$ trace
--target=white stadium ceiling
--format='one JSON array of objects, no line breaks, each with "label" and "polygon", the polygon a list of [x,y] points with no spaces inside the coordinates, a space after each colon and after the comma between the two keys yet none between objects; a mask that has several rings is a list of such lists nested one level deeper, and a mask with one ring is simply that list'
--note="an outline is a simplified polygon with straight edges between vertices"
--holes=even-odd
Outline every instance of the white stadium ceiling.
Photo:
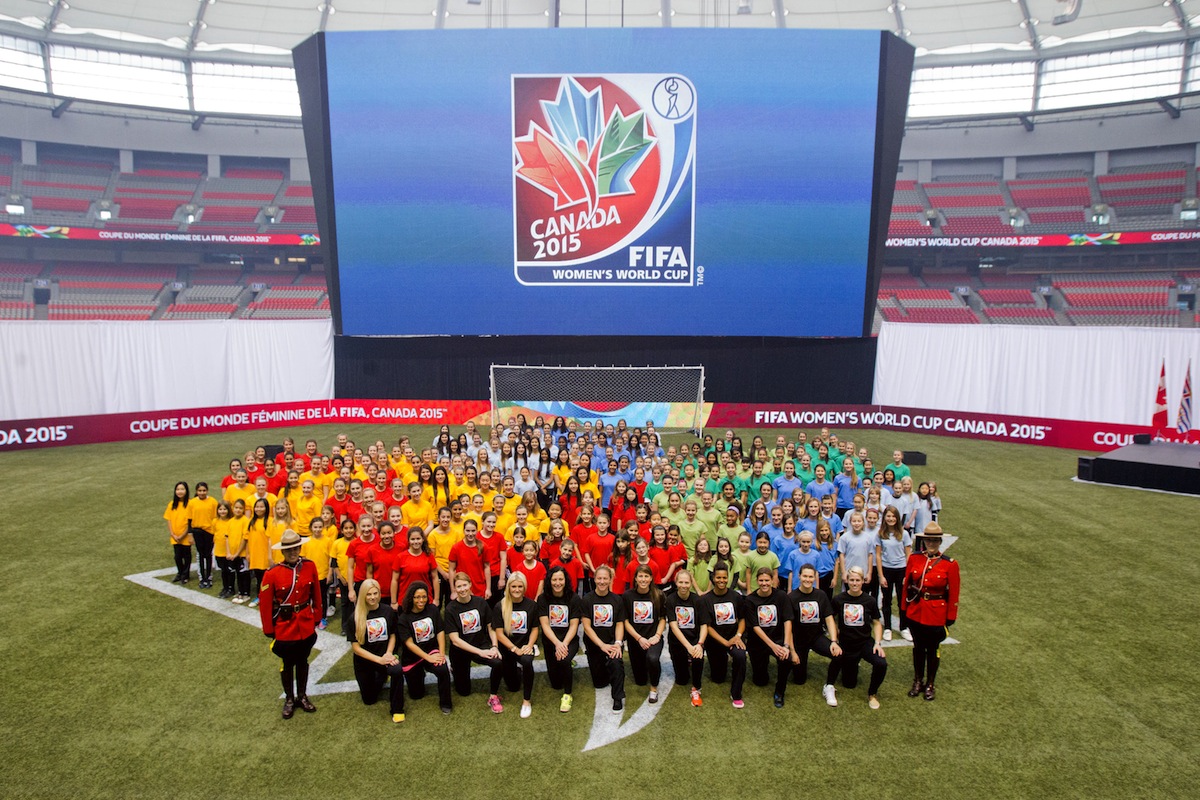
[{"label": "white stadium ceiling", "polygon": [[917,47],[908,119],[1025,115],[1110,104],[1162,100],[1189,106],[1200,101],[1200,0],[0,0],[0,88],[70,100],[96,101],[205,114],[293,118],[300,113],[289,51],[314,32],[383,29],[435,30],[550,27],[858,28],[890,30]]},{"label": "white stadium ceiling", "polygon": [[[884,29],[897,32],[918,48],[918,55],[1000,52],[1029,53],[1065,44],[1104,41],[1119,47],[1122,39],[1179,40],[1186,28],[1200,23],[1200,0],[763,0],[432,0],[78,0],[0,0],[0,30],[26,38],[137,50],[162,48],[175,53],[286,56],[292,47],[316,31],[550,26],[555,8],[562,27],[639,27],[668,25],[687,27],[785,27]],[[1079,14],[1071,21],[1055,25],[1053,19],[1069,14],[1075,5]]]}]

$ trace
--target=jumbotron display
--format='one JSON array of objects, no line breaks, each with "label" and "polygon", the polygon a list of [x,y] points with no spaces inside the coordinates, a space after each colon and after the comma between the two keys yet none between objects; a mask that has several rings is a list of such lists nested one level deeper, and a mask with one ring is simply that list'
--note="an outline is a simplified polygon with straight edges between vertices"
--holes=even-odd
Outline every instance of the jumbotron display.
[{"label": "jumbotron display", "polygon": [[301,44],[296,56],[314,179],[334,269],[343,335],[431,335],[862,336],[873,238],[880,166],[881,58],[892,37],[871,31],[597,29],[335,33]]}]

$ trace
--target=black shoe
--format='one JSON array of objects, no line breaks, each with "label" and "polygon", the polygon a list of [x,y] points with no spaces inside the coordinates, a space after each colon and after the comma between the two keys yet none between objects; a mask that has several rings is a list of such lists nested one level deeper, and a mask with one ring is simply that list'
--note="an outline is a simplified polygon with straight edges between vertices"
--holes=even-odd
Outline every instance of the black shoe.
[{"label": "black shoe", "polygon": [[622,712],[624,707],[623,699],[615,699],[613,702],[613,713],[618,714]]},{"label": "black shoe", "polygon": [[775,694],[773,698],[774,702],[774,706],[778,709],[784,707],[784,697],[779,694]]},{"label": "black shoe", "polygon": [[914,679],[912,686],[906,695],[913,698],[920,696],[924,692],[925,688],[924,684],[922,683],[920,679]]},{"label": "black shoe", "polygon": [[441,712],[445,715],[450,715],[452,712],[452,707],[448,706],[441,706]]},{"label": "black shoe", "polygon": [[176,584],[184,582],[184,577],[182,574],[178,574],[172,579],[172,583],[176,583]]},{"label": "black shoe", "polygon": [[924,699],[927,701],[931,701],[935,700],[935,686],[931,683],[926,685],[924,689]]},{"label": "black shoe", "polygon": [[295,710],[295,701],[291,698],[287,698],[283,704],[282,713],[282,719],[290,719],[294,716]]},{"label": "black shoe", "polygon": [[297,699],[296,703],[301,709],[303,711],[307,713],[312,713],[317,711],[316,707],[306,696],[302,696]]}]

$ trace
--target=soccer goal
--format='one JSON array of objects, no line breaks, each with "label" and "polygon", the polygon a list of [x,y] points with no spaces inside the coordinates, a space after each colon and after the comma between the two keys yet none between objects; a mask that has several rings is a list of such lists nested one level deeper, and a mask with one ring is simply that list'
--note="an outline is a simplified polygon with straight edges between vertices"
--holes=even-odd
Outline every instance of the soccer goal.
[{"label": "soccer goal", "polygon": [[531,423],[530,413],[545,417],[548,424],[556,415],[585,422],[616,423],[618,419],[625,419],[629,427],[642,427],[649,420],[661,431],[690,431],[699,436],[703,426],[704,366],[553,366],[492,364],[490,371],[491,415],[493,424],[506,421],[510,414],[524,412]]}]

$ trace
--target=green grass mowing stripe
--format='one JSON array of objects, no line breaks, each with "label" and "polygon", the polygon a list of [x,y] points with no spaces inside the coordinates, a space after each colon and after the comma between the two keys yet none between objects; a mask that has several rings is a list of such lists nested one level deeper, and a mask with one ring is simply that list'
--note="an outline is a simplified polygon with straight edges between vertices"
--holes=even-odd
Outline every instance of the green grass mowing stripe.
[{"label": "green grass mowing stripe", "polygon": [[[1184,796],[1197,779],[1198,747],[1191,718],[1198,700],[1188,631],[1197,618],[1197,559],[1190,554],[1200,500],[1072,483],[1076,452],[873,431],[848,432],[883,461],[893,448],[926,451],[931,463],[915,473],[938,480],[945,505],[943,527],[961,537],[950,552],[963,564],[962,621],[952,631],[964,644],[946,648],[936,703],[904,697],[912,673],[907,650],[889,649],[890,669],[879,713],[866,709],[864,688],[839,691],[841,707],[827,710],[819,696],[823,660],[811,658],[809,685],[790,688],[783,712],[771,708],[769,690],[747,687],[747,709],[735,713],[718,687],[707,684],[704,709],[691,709],[683,692],[673,692],[650,728],[598,750],[580,754],[591,723],[594,694],[580,669],[573,713],[557,714],[557,694],[539,679],[533,720],[518,720],[516,699],[500,718],[486,712],[480,691],[443,719],[433,697],[411,704],[409,721],[397,731],[382,706],[364,708],[355,694],[322,696],[318,714],[278,720],[276,663],[253,628],[132,585],[120,576],[171,565],[161,514],[175,479],[219,481],[230,457],[289,433],[325,443],[340,429],[361,443],[408,433],[418,447],[434,437],[436,427],[327,426],[10,453],[0,459],[0,595],[6,608],[0,670],[9,695],[0,706],[0,722],[9,734],[4,794],[15,797],[215,797],[283,791],[299,795],[377,792],[391,776],[403,795],[413,773],[423,794],[475,797],[508,796],[553,786],[563,795],[666,796],[719,778],[782,796],[806,785],[892,798],[937,789],[964,797]],[[347,658],[326,679],[351,679]],[[645,690],[630,689],[631,702],[641,702]]]}]

